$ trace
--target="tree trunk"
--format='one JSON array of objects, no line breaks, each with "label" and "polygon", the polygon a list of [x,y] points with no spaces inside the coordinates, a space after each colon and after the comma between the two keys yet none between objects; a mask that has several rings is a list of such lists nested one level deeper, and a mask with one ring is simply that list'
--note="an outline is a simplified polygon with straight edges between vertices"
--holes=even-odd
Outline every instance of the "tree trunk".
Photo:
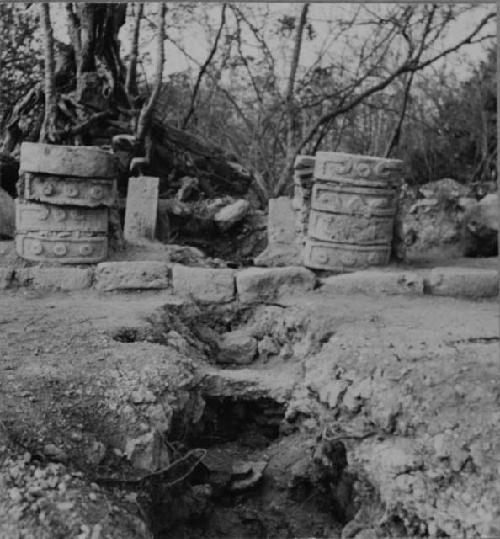
[{"label": "tree trunk", "polygon": [[[59,144],[75,144],[112,146],[114,137],[122,135],[127,144],[119,143],[117,148],[122,158],[122,173],[118,184],[126,185],[129,163],[133,157],[144,154],[144,149],[135,144],[136,134],[141,138],[151,129],[151,160],[148,172],[163,179],[161,190],[174,189],[183,176],[195,176],[199,179],[202,193],[209,196],[240,195],[247,193],[253,179],[233,157],[204,139],[175,128],[165,121],[166,95],[162,93],[163,37],[159,35],[157,41],[158,52],[157,79],[154,92],[142,112],[142,118],[136,131],[136,111],[128,98],[126,88],[133,88],[132,73],[127,80],[125,66],[118,53],[119,49],[118,33],[125,20],[126,4],[73,4],[65,5],[72,44],[70,54],[61,55],[62,47],[57,47],[55,62],[58,68],[55,74],[55,87],[58,130],[54,130],[51,142]],[[44,85],[40,83],[28,91],[14,106],[7,121],[2,151],[16,155],[18,144],[24,141],[38,141],[43,123],[45,104]],[[160,16],[166,8],[162,4]]]}]

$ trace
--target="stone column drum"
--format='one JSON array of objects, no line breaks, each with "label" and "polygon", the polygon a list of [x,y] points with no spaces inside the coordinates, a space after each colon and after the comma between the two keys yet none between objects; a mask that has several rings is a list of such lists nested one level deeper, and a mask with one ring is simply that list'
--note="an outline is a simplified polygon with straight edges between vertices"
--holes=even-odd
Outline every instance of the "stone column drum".
[{"label": "stone column drum", "polygon": [[20,170],[21,185],[19,198],[16,202],[16,249],[19,255],[27,260],[67,263],[95,263],[106,259],[108,248],[108,208],[114,204],[116,199],[116,180],[118,173],[118,162],[116,157],[109,152],[95,147],[61,146],[33,143],[23,143],[21,147]]},{"label": "stone column drum", "polygon": [[305,264],[308,268],[347,272],[366,267],[387,264],[390,258],[394,218],[396,210],[397,194],[403,172],[403,163],[397,160],[333,152],[318,152],[316,155],[307,240],[304,255]]}]

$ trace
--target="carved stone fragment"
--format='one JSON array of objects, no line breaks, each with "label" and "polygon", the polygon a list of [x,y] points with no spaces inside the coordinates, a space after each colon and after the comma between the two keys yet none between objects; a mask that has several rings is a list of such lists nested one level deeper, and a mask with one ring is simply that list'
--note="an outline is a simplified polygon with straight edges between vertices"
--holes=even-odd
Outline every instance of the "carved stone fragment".
[{"label": "carved stone fragment", "polygon": [[59,205],[71,205],[91,207],[106,206],[111,206],[115,204],[117,192],[115,180],[99,178],[78,178],[72,177],[41,174],[35,174],[26,172],[23,177],[24,183],[24,188],[23,195],[26,200],[39,201]]},{"label": "carved stone fragment", "polygon": [[20,161],[21,172],[27,172],[91,178],[100,178],[115,179],[118,174],[118,158],[110,152],[96,147],[74,146],[61,146],[28,142],[24,142],[21,146]]},{"label": "carved stone fragment", "polygon": [[305,264],[308,268],[345,272],[354,271],[360,268],[379,265],[384,265],[388,263],[390,257],[391,247],[390,243],[379,245],[370,245],[364,246],[347,243],[338,243],[320,242],[309,238],[306,243],[304,256]]}]

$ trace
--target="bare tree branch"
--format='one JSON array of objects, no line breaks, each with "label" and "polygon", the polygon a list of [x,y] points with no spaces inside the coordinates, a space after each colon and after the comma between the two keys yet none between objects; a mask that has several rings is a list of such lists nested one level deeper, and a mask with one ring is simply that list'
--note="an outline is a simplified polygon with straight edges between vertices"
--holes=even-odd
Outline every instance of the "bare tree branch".
[{"label": "bare tree branch", "polygon": [[412,58],[408,59],[380,82],[367,88],[353,97],[349,102],[325,114],[317,120],[295,148],[295,150],[287,160],[287,164],[282,173],[277,183],[274,193],[275,196],[279,196],[291,177],[291,172],[295,158],[312,139],[323,124],[353,109],[365,100],[370,96],[384,89],[392,83],[398,77],[406,73],[414,73],[421,70],[442,58],[458,50],[465,45],[479,42],[486,38],[487,36],[473,40],[491,19],[492,20],[496,15],[493,11],[484,16],[481,20],[471,32],[465,37],[454,45],[448,47],[439,53],[424,61],[419,62],[417,58]]},{"label": "bare tree branch", "polygon": [[221,11],[221,18],[218,30],[212,47],[203,65],[200,67],[198,75],[193,91],[189,108],[187,113],[182,123],[182,129],[186,128],[195,110],[195,104],[201,82],[203,77],[217,50],[218,46],[226,20],[226,4],[223,4]]}]

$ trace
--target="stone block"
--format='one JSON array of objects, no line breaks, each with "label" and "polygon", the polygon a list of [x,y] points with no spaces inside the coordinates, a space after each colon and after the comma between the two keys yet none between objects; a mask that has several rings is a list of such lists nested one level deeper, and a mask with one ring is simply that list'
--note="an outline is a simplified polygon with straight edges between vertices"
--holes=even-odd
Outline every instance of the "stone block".
[{"label": "stone block", "polygon": [[14,273],[14,269],[11,267],[0,267],[0,289],[5,289],[11,284]]},{"label": "stone block", "polygon": [[243,302],[257,302],[271,300],[282,295],[297,292],[305,292],[313,289],[316,283],[316,277],[312,272],[302,267],[294,267],[274,268],[251,268],[245,269],[237,273],[236,278],[236,282],[238,298]]},{"label": "stone block", "polygon": [[20,286],[32,286],[38,288],[43,288],[70,291],[68,290],[79,290],[88,288],[92,285],[93,273],[93,269],[75,268],[49,268],[31,267],[29,268],[23,268],[15,270],[15,282]]},{"label": "stone block", "polygon": [[124,235],[125,240],[131,241],[142,238],[154,239],[156,235],[156,228],[158,209],[158,200],[159,178],[153,177],[140,177],[129,177],[125,214]]},{"label": "stone block", "polygon": [[428,294],[443,296],[466,297],[474,298],[487,297],[494,297],[498,295],[499,283],[499,278],[498,271],[493,269],[462,268],[450,267],[432,269],[424,279],[424,292]]},{"label": "stone block", "polygon": [[163,289],[168,288],[170,284],[169,275],[169,266],[166,262],[150,261],[140,261],[138,262],[129,261],[125,262],[107,262],[98,264],[95,275],[95,285],[98,290],[106,291],[117,290],[150,289]]},{"label": "stone block", "polygon": [[184,266],[185,265],[177,264],[172,267],[172,283],[174,291],[177,294],[190,297],[200,302],[221,303],[228,302],[234,299],[235,295],[235,272],[231,269],[220,269]]},{"label": "stone block", "polygon": [[49,144],[22,142],[20,156],[20,171],[27,172],[91,178],[116,178],[118,174],[118,158],[110,152],[96,147],[74,146],[61,146]]},{"label": "stone block", "polygon": [[321,280],[321,291],[326,295],[349,294],[384,295],[423,295],[423,277],[413,272],[385,271],[368,270],[347,274],[335,275]]},{"label": "stone block", "polygon": [[237,330],[223,334],[218,344],[219,348],[216,360],[219,363],[230,364],[232,363],[244,365],[249,364],[254,360],[257,354],[257,340],[247,333],[241,330]]}]

